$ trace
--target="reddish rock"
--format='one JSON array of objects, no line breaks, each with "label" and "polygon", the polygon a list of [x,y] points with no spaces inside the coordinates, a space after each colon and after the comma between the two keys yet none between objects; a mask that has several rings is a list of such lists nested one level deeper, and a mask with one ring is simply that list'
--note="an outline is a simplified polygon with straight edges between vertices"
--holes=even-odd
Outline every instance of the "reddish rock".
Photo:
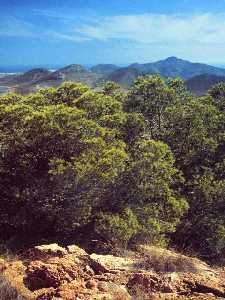
[{"label": "reddish rock", "polygon": [[30,290],[35,290],[43,288],[48,288],[52,287],[56,288],[65,282],[69,282],[73,280],[77,277],[78,273],[78,269],[76,264],[71,264],[71,262],[62,262],[58,261],[58,263],[55,262],[54,264],[46,263],[39,261],[33,261],[28,267],[26,271],[26,275],[25,282]]},{"label": "reddish rock", "polygon": [[[11,282],[14,277],[16,277],[15,282],[19,282],[20,288],[25,283],[22,288],[28,292],[27,299],[42,300],[83,300],[124,299],[122,300],[132,299],[132,296],[138,299],[170,300],[213,300],[225,298],[225,279],[222,272],[217,272],[211,269],[207,265],[202,262],[194,261],[196,267],[194,272],[161,272],[157,273],[149,270],[149,265],[145,260],[150,258],[148,256],[132,255],[115,256],[111,255],[100,255],[94,254],[90,256],[82,249],[74,245],[67,247],[67,250],[55,244],[51,245],[46,245],[34,248],[36,252],[35,260],[30,256],[24,261],[9,263],[4,275],[7,275]],[[4,261],[0,261],[0,266],[4,265]],[[182,262],[187,260],[182,256]],[[177,254],[172,257],[177,259]],[[169,251],[166,255],[172,255]]]},{"label": "reddish rock", "polygon": [[159,277],[150,273],[135,273],[129,280],[127,286],[129,290],[134,290],[136,287],[139,288],[141,287],[146,293],[158,291],[156,290],[159,289]]},{"label": "reddish rock", "polygon": [[81,298],[82,300],[86,289],[83,280],[75,280],[77,281],[73,281],[67,284],[64,284],[57,289],[55,295],[58,298],[68,300],[72,300]]},{"label": "reddish rock", "polygon": [[35,300],[52,300],[55,294],[55,289],[53,288],[47,288],[49,289],[44,289],[40,290],[38,296],[35,297]]}]

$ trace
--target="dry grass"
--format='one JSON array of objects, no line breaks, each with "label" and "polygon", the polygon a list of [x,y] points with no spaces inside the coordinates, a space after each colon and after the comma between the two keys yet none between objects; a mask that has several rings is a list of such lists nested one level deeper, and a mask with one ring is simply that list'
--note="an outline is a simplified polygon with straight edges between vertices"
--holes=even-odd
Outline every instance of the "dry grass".
[{"label": "dry grass", "polygon": [[3,275],[0,275],[0,300],[26,300],[28,299],[21,295],[20,295],[16,288],[11,285],[9,281],[7,281]]},{"label": "dry grass", "polygon": [[25,267],[24,263],[18,255],[16,255],[9,251],[0,244],[0,300],[26,300],[31,299],[31,293],[24,287],[23,279],[25,271]]},{"label": "dry grass", "polygon": [[187,272],[196,273],[206,268],[206,264],[198,259],[193,258],[168,250],[152,246],[142,245],[138,248],[139,253],[144,256],[140,266],[146,269],[150,269],[157,272],[169,273],[174,272]]},{"label": "dry grass", "polygon": [[8,249],[4,244],[0,244],[0,260],[1,258],[3,259],[7,262],[17,261],[19,258],[19,256]]},{"label": "dry grass", "polygon": [[133,286],[131,290],[130,291],[130,292],[132,296],[131,300],[151,300],[155,299],[154,296],[149,293],[146,293],[144,290],[142,285],[137,285]]}]

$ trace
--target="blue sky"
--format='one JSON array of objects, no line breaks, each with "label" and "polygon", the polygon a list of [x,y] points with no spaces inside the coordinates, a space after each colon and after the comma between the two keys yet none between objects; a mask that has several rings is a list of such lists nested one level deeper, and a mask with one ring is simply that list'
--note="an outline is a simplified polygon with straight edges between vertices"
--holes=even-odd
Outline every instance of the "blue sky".
[{"label": "blue sky", "polygon": [[171,56],[176,56],[194,61],[218,64],[225,64],[225,0],[176,0],[109,0],[53,0],[9,0],[5,1],[0,0],[0,65],[64,65],[72,63],[87,64],[105,63],[126,64],[134,62],[147,62],[154,61]]}]

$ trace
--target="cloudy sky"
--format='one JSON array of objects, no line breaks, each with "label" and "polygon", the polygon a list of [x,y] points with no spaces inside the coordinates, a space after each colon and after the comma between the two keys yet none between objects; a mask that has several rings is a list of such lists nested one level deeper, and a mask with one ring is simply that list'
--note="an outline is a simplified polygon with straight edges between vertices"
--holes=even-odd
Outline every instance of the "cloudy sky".
[{"label": "cloudy sky", "polygon": [[225,64],[225,0],[169,0],[63,0],[4,0],[0,0],[0,65],[63,65],[73,63],[87,64],[106,63],[113,63],[122,65],[134,62],[148,62],[172,56],[176,56],[189,60],[217,64]]}]

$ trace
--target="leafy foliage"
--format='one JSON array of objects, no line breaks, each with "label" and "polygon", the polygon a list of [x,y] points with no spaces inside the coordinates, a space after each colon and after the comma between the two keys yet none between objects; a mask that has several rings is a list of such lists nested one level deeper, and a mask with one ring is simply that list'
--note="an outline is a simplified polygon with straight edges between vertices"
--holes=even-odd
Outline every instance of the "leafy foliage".
[{"label": "leafy foliage", "polygon": [[111,241],[113,245],[119,246],[126,247],[129,240],[139,232],[140,228],[140,226],[137,218],[130,208],[126,208],[120,213],[122,214],[110,213],[101,213],[98,218],[96,224],[96,230],[100,235],[105,237],[105,239]]},{"label": "leafy foliage", "polygon": [[174,242],[177,247],[197,252],[208,258],[221,258],[225,249],[225,171],[225,127],[224,88],[223,84],[213,87],[205,97],[196,98],[187,91],[182,80],[176,79],[166,81],[155,75],[138,78],[128,93],[122,91],[117,84],[110,82],[104,84],[102,91],[92,90],[80,83],[68,82],[57,88],[43,89],[36,93],[25,96],[11,94],[0,97],[0,231],[1,241],[20,248],[27,244],[53,240],[78,242],[92,237],[124,247],[141,242],[164,245]]}]

